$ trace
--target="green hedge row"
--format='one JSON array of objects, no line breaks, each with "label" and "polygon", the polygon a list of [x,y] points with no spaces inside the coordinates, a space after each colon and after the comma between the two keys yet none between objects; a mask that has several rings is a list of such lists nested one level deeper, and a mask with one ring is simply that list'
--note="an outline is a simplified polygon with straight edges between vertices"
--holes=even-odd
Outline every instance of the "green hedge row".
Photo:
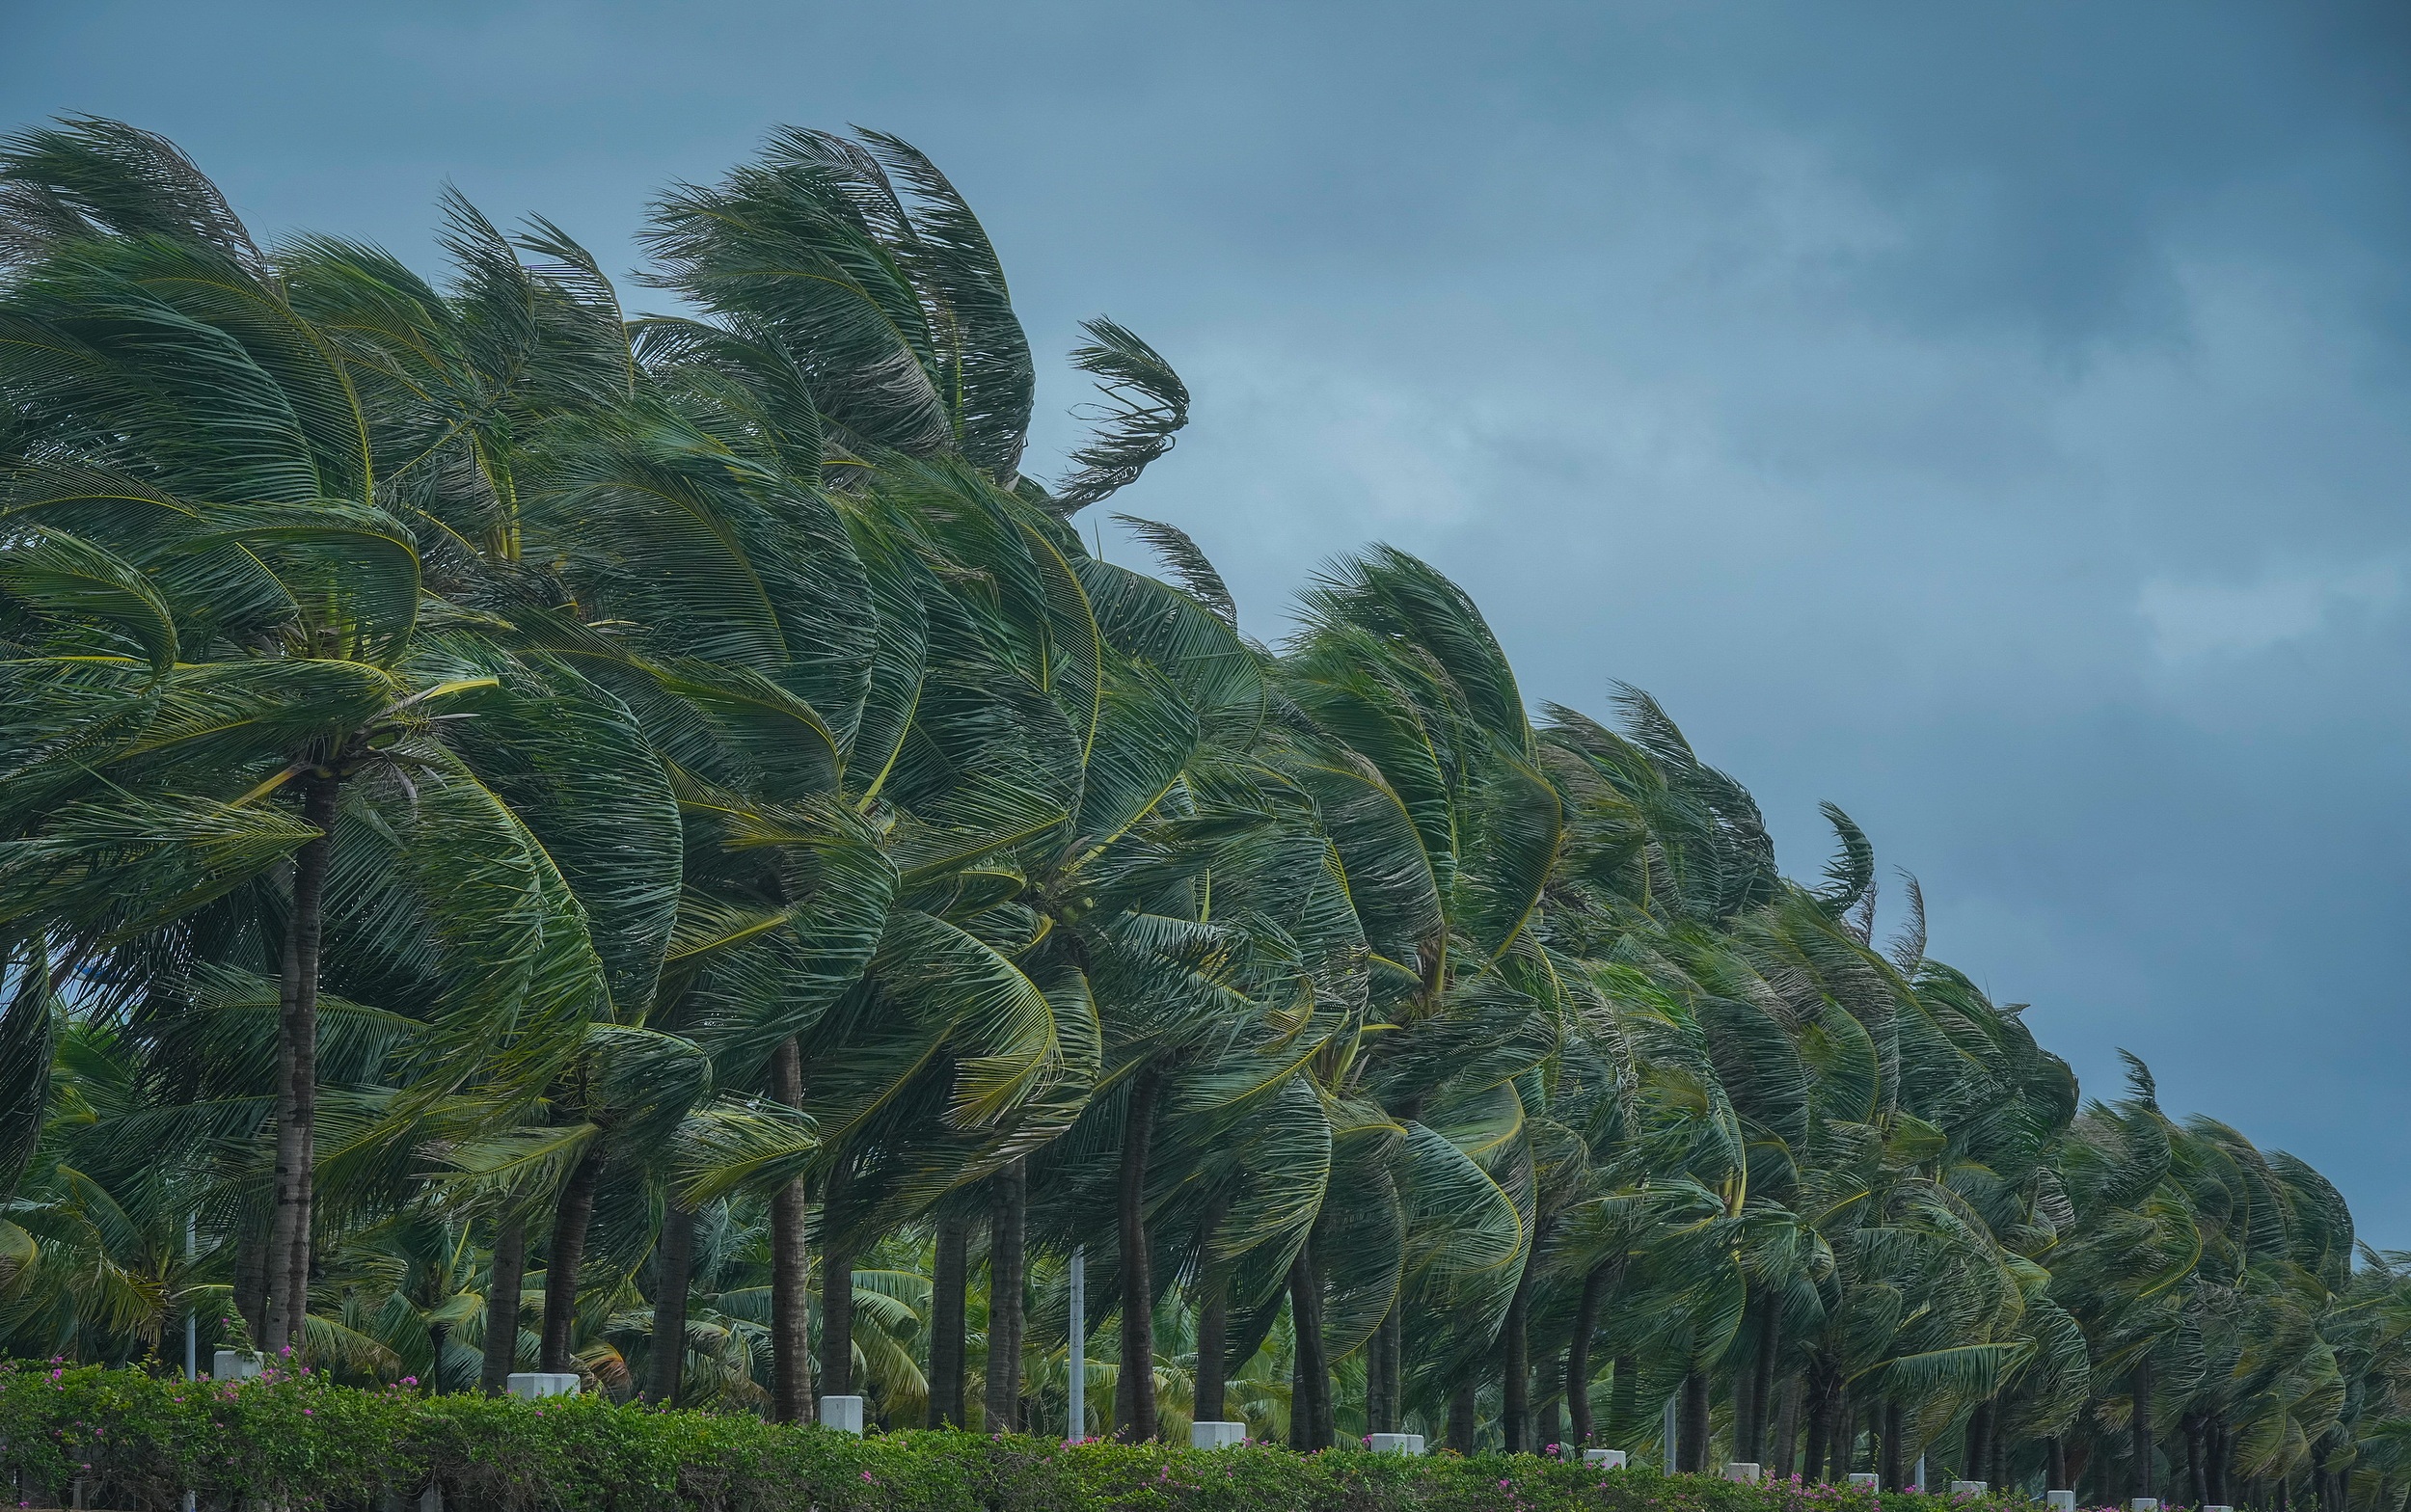
[{"label": "green hedge row", "polygon": [[[88,1508],[172,1509],[191,1487],[203,1508],[376,1509],[440,1485],[451,1512],[1879,1512],[1876,1496],[1822,1486],[1746,1487],[1704,1476],[1596,1471],[1532,1455],[1399,1457],[1348,1448],[1307,1457],[1269,1445],[1209,1451],[925,1430],[861,1438],[736,1417],[624,1406],[592,1397],[535,1402],[336,1387],[309,1375],[241,1384],[197,1383],[95,1367],[0,1364],[0,1463],[32,1505],[64,1504],[79,1477]],[[1880,1512],[1945,1512],[1948,1498],[1891,1495]]]}]

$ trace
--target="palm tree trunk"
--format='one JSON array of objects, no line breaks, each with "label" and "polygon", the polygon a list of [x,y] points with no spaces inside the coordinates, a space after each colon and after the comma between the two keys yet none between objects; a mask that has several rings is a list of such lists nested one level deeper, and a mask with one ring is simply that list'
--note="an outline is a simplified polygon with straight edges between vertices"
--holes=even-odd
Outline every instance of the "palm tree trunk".
[{"label": "palm tree trunk", "polygon": [[2064,1437],[2055,1435],[2046,1442],[2045,1490],[2074,1490],[2068,1478],[2068,1467]]},{"label": "palm tree trunk", "polygon": [[819,1396],[855,1394],[853,1376],[853,1253],[842,1209],[848,1198],[852,1169],[849,1154],[841,1149],[832,1161],[824,1182],[822,1208],[822,1350]]},{"label": "palm tree trunk", "polygon": [[268,1261],[272,1244],[272,1231],[263,1231],[256,1222],[246,1222],[237,1241],[233,1301],[255,1348],[265,1338],[267,1295],[270,1287]]},{"label": "palm tree trunk", "polygon": [[1768,1454],[1767,1472],[1770,1478],[1777,1481],[1788,1480],[1794,1473],[1803,1390],[1801,1377],[1795,1373],[1785,1377],[1780,1388],[1777,1415]]},{"label": "palm tree trunk", "polygon": [[1219,1194],[1210,1200],[1198,1232],[1199,1272],[1196,1364],[1193,1377],[1192,1420],[1212,1421],[1224,1420],[1228,1337],[1228,1274],[1213,1254],[1215,1240],[1227,1210],[1227,1199]]},{"label": "palm tree trunk", "polygon": [[310,1281],[316,1061],[315,1022],[325,887],[339,783],[332,776],[305,778],[302,818],[320,834],[298,850],[293,862],[290,915],[286,923],[280,981],[279,1040],[280,1102],[276,1155],[276,1208],[268,1257],[269,1292],[261,1349],[272,1355],[287,1350],[301,1353]]},{"label": "palm tree trunk", "polygon": [[1152,1314],[1153,1293],[1151,1257],[1145,1212],[1147,1171],[1154,1119],[1164,1077],[1151,1064],[1140,1072],[1132,1084],[1121,1157],[1118,1207],[1118,1269],[1122,1296],[1121,1357],[1116,1395],[1117,1437],[1125,1442],[1150,1442],[1157,1436]]},{"label": "palm tree trunk", "polygon": [[522,1216],[512,1215],[498,1220],[491,1261],[480,1387],[487,1395],[500,1395],[506,1388],[508,1375],[516,1369],[525,1262],[525,1222]]},{"label": "palm tree trunk", "polygon": [[1295,1338],[1291,1423],[1291,1446],[1308,1451],[1331,1447],[1333,1429],[1329,1368],[1322,1333],[1321,1284],[1314,1264],[1312,1240],[1301,1246],[1292,1264],[1289,1277],[1292,1322]]},{"label": "palm tree trunk", "polygon": [[[808,1311],[809,1257],[806,1228],[806,1187],[800,1176],[773,1194],[771,1206],[772,1275],[772,1421],[792,1423],[808,1419],[813,1397]],[[804,1095],[799,1045],[792,1036],[774,1051],[770,1069],[771,1098],[791,1108],[799,1107]]]},{"label": "palm tree trunk", "polygon": [[434,1322],[427,1325],[432,1356],[427,1388],[431,1395],[445,1394],[444,1374],[444,1356],[452,1325],[447,1322]]},{"label": "palm tree trunk", "polygon": [[1550,1394],[1534,1417],[1534,1451],[1546,1453],[1563,1443],[1560,1396]]},{"label": "palm tree trunk", "polygon": [[1609,1267],[1603,1262],[1587,1272],[1579,1300],[1572,1337],[1567,1348],[1564,1389],[1573,1443],[1581,1447],[1591,1444],[1593,1421],[1590,1399],[1590,1347],[1606,1287]]},{"label": "palm tree trunk", "polygon": [[989,1342],[985,1393],[985,1426],[989,1433],[1018,1432],[1023,1294],[1025,1286],[1024,1232],[1026,1194],[1026,1168],[1023,1159],[1016,1159],[991,1177]]},{"label": "palm tree trunk", "polygon": [[1465,1381],[1458,1384],[1450,1394],[1447,1422],[1447,1441],[1449,1448],[1461,1455],[1474,1452],[1476,1428],[1476,1389],[1474,1382]]},{"label": "palm tree trunk", "polygon": [[1503,1346],[1502,1432],[1506,1452],[1531,1452],[1529,1309],[1538,1245],[1536,1240],[1527,1254],[1507,1313],[1502,1340]]},{"label": "palm tree trunk", "polygon": [[2133,1496],[2142,1499],[2154,1497],[2154,1439],[2152,1428],[2151,1416],[2154,1394],[2154,1376],[2151,1359],[2147,1354],[2131,1368],[2129,1380],[2132,1413],[2131,1431]]},{"label": "palm tree trunk", "polygon": [[1897,1401],[1881,1403],[1870,1411],[1871,1426],[1879,1425],[1881,1459],[1878,1468],[1882,1486],[1886,1490],[1899,1491],[1907,1485],[1904,1478],[1903,1410]]},{"label": "palm tree trunk", "polygon": [[1801,1477],[1810,1484],[1828,1479],[1827,1465],[1831,1444],[1832,1423],[1832,1409],[1827,1385],[1819,1379],[1810,1408]]},{"label": "palm tree trunk", "polygon": [[1781,1349],[1780,1309],[1771,1297],[1763,1309],[1757,1348],[1748,1387],[1747,1435],[1737,1435],[1737,1460],[1762,1464],[1767,1457],[1763,1449],[1768,1436],[1768,1415],[1773,1402],[1777,1362]]},{"label": "palm tree trunk", "polygon": [[968,1227],[961,1218],[944,1218],[937,1224],[933,1280],[933,1329],[930,1346],[929,1419],[934,1426],[965,1426],[966,1422],[965,1379]]},{"label": "palm tree trunk", "polygon": [[675,1406],[682,1389],[695,1216],[673,1202],[667,1206],[657,1252],[658,1275],[654,1310],[650,1384],[645,1397],[657,1405]]},{"label": "palm tree trunk", "polygon": [[1993,1405],[1989,1401],[1980,1401],[1971,1409],[1969,1418],[1964,1430],[1963,1455],[1963,1477],[1971,1480],[1987,1480],[1985,1458]]},{"label": "palm tree trunk", "polygon": [[1705,1371],[1694,1368],[1686,1376],[1682,1385],[1678,1425],[1678,1449],[1682,1469],[1694,1473],[1707,1470],[1710,1425],[1710,1379]]},{"label": "palm tree trunk", "polygon": [[576,1306],[580,1273],[603,1162],[599,1137],[584,1152],[565,1185],[558,1206],[547,1263],[540,1370],[563,1374],[572,1368]]},{"label": "palm tree trunk", "polygon": [[1622,1441],[1620,1445],[1629,1449],[1637,1427],[1638,1400],[1638,1363],[1633,1356],[1613,1357],[1611,1393],[1611,1431]]}]

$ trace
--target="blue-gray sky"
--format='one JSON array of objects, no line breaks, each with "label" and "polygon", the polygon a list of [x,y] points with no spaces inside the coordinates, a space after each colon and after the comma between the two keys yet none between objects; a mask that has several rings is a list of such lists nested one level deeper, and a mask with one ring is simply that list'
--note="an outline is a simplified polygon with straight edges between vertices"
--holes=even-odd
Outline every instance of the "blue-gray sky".
[{"label": "blue-gray sky", "polygon": [[[1278,634],[1291,591],[1318,559],[1372,537],[1426,554],[1478,596],[1532,697],[1601,709],[1616,678],[1659,693],[1703,751],[1760,796],[1796,876],[1822,860],[1816,800],[1837,800],[1927,886],[1934,950],[2014,1002],[2099,1094],[2116,1092],[2118,1045],[2147,1058],[2173,1111],[2208,1111],[2328,1171],[2375,1243],[2411,1246],[2411,1120],[2403,1107],[2411,872],[2411,14],[2397,5],[1290,4],[146,5],[0,0],[0,126],[83,110],[170,133],[216,176],[258,231],[312,228],[374,238],[428,265],[434,195],[448,178],[498,218],[541,211],[625,267],[647,198],[665,180],[713,176],[780,123],[879,126],[929,150],[983,213],[1040,349],[1064,352],[1081,317],[1105,310],[1156,341],[1197,391],[1192,431],[1118,506],[1182,524],[1225,568],[1258,634]],[[1033,472],[1049,472],[1082,392],[1050,363]]]}]

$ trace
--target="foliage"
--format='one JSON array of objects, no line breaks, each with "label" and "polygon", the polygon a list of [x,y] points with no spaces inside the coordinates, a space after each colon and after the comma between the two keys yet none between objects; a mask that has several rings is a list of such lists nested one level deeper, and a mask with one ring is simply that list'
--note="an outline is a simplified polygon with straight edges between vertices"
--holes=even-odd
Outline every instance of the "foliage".
[{"label": "foliage", "polygon": [[[903,1435],[858,1445],[772,1426],[809,1416],[812,1369],[888,1428],[1064,1426],[1177,1442],[1196,1416],[1322,1450],[1360,1432],[1531,1451],[1554,1437],[1702,1470],[1724,1458],[1901,1488],[1920,1461],[1996,1484],[2398,1512],[2411,1498],[2411,1260],[2359,1250],[2341,1197],[2304,1164],[2211,1120],[2170,1118],[2137,1061],[2122,1095],[2089,1103],[2016,1006],[1929,953],[1915,880],[1889,940],[1876,938],[1883,882],[1868,835],[1829,804],[1834,852],[1809,881],[1785,876],[1753,797],[1693,747],[1657,701],[1621,688],[1606,716],[1533,712],[1478,606],[1435,565],[1377,544],[1325,565],[1266,647],[1178,526],[1121,516],[1159,569],[1110,561],[1082,542],[1077,513],[1140,492],[1189,419],[1191,395],[1169,360],[1131,330],[1098,318],[1072,356],[1097,383],[1092,430],[1053,487],[1022,472],[1038,370],[999,257],[962,196],[892,137],[781,130],[752,161],[656,202],[648,284],[691,313],[632,318],[595,259],[554,224],[507,230],[447,194],[447,271],[430,278],[362,243],[310,234],[262,245],[173,144],[90,118],[0,140],[0,1352],[86,1364],[257,1344],[316,1373],[233,1393],[66,1370],[17,1396],[125,1414],[167,1460],[111,1472],[145,1497],[190,1481],[272,1498],[359,1498],[429,1466],[485,1503],[570,1480],[641,1502],[805,1485],[982,1506],[1850,1501],[1631,1476],[1601,1485],[1530,1457],[1406,1466]],[[489,1400],[520,1368],[577,1370],[604,1396],[711,1409],[714,1416]],[[1070,1281],[1082,1265],[1090,1333],[1075,1350]]]},{"label": "foliage", "polygon": [[[204,1505],[376,1506],[387,1490],[440,1486],[448,1503],[523,1512],[651,1512],[655,1509],[819,1507],[834,1512],[1874,1512],[1874,1495],[1833,1487],[1757,1487],[1647,1471],[1603,1472],[1546,1456],[1448,1455],[1413,1459],[1345,1448],[1305,1458],[1262,1444],[1217,1451],[922,1429],[866,1438],[766,1424],[754,1418],[563,1397],[541,1402],[427,1394],[407,1384],[371,1391],[295,1372],[240,1384],[190,1383],[95,1367],[0,1367],[0,1468],[22,1474],[28,1488],[64,1488],[82,1477],[88,1501],[142,1509],[176,1507],[190,1487]],[[1980,1503],[1894,1494],[1882,1499],[1897,1512]]]}]

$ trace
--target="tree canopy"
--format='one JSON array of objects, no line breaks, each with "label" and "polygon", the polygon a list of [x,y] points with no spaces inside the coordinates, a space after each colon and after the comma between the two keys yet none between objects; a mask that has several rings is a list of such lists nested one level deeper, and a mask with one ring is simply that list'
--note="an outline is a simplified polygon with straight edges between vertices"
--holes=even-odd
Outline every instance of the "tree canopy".
[{"label": "tree canopy", "polygon": [[[671,187],[652,206],[644,284],[681,312],[632,315],[592,256],[549,221],[507,230],[447,195],[441,277],[335,235],[257,242],[208,179],[167,141],[115,122],[75,118],[0,140],[0,1350],[89,1362],[177,1364],[183,1342],[292,1353],[339,1377],[491,1391],[515,1368],[576,1369],[607,1392],[801,1420],[819,1393],[863,1394],[876,1419],[1158,1438],[1226,1419],[1313,1449],[1343,1434],[1414,1429],[1461,1448],[1596,1444],[1831,1479],[1863,1466],[1901,1486],[1922,1459],[1971,1479],[2207,1502],[2400,1508],[2411,1486],[2411,1258],[2358,1247],[2345,1202],[2315,1170],[2217,1121],[2168,1117],[2140,1061],[2115,1100],[2090,1102],[2011,1006],[1929,955],[1914,878],[1898,933],[1878,940],[1875,849],[1834,806],[1832,858],[1807,882],[1785,877],[1755,803],[1637,688],[1603,715],[1531,706],[1478,607],[1432,564],[1381,545],[1326,565],[1281,645],[1249,640],[1221,576],[1178,526],[1122,515],[1152,571],[1084,549],[1075,515],[1132,496],[1188,420],[1189,392],[1161,353],[1102,317],[1071,358],[1097,387],[1092,432],[1052,482],[1022,472],[1037,370],[994,247],[944,174],[896,137],[786,129],[718,181]],[[1072,1360],[1066,1299],[1076,1253],[1097,1327]],[[1065,1421],[1074,1369],[1091,1416]]]}]

